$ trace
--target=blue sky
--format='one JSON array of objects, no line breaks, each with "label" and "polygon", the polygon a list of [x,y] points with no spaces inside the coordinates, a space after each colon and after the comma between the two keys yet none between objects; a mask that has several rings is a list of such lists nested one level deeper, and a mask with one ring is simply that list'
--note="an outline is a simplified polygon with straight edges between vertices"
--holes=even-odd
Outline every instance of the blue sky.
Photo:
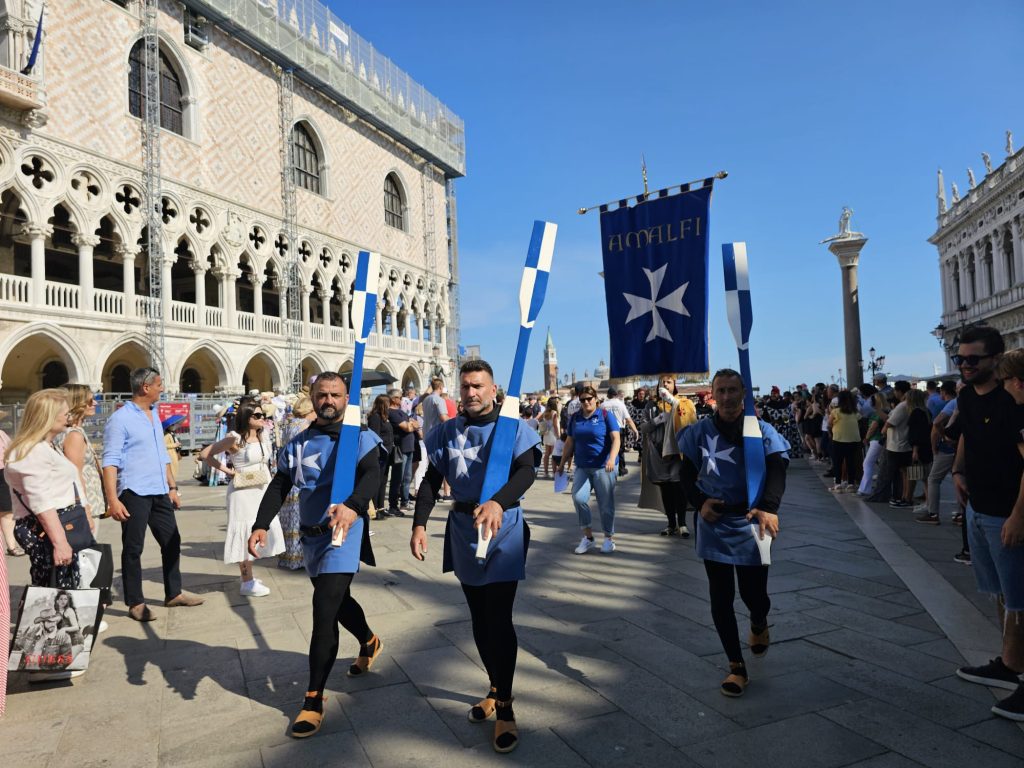
[{"label": "blue sky", "polygon": [[500,382],[509,377],[517,332],[517,287],[534,218],[555,221],[559,231],[548,295],[530,351],[525,387],[541,387],[544,330],[551,325],[561,372],[593,370],[608,348],[597,213],[577,216],[576,208],[640,193],[640,155],[645,154],[652,190],[728,170],[730,177],[716,186],[711,214],[710,367],[736,366],[736,351],[725,315],[720,242],[747,241],[755,321],[751,342],[754,385],[829,381],[843,365],[840,268],[820,240],[835,233],[842,205],[854,209],[853,227],[868,236],[859,271],[863,346],[885,354],[890,372],[930,374],[943,355],[931,332],[941,313],[936,249],[926,241],[936,228],[936,168],[965,191],[967,166],[983,177],[982,150],[1001,163],[1007,128],[1024,144],[1024,104],[1019,97],[1024,6],[1017,0],[994,0],[973,6],[945,0],[839,2],[528,2],[510,3],[393,1],[385,5],[330,2],[337,14],[459,114],[467,128],[467,177],[457,182],[462,292],[462,342],[481,345]]}]

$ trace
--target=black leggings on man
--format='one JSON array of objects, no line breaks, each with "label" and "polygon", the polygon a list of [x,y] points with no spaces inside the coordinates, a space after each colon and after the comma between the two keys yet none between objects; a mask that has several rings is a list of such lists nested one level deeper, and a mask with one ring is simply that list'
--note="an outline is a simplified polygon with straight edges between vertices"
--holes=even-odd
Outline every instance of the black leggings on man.
[{"label": "black leggings on man", "polygon": [[518,650],[517,637],[512,619],[514,601],[519,581],[506,581],[477,586],[461,584],[471,613],[473,636],[481,659],[488,674],[491,686],[495,688],[497,701],[509,701],[512,697],[512,689]]},{"label": "black leggings on man", "polygon": [[354,573],[327,573],[311,578],[314,587],[313,598],[313,625],[309,655],[309,691],[323,692],[338,653],[340,639],[339,624],[355,637],[362,647],[372,640],[373,634],[369,628],[362,608],[351,595],[350,588]]},{"label": "black leggings on man", "polygon": [[737,581],[741,598],[748,610],[752,626],[761,627],[766,625],[771,603],[767,590],[768,566],[751,566],[735,565],[708,560],[703,560],[708,578],[712,617],[729,662],[743,663],[743,659],[735,613],[733,606]]}]

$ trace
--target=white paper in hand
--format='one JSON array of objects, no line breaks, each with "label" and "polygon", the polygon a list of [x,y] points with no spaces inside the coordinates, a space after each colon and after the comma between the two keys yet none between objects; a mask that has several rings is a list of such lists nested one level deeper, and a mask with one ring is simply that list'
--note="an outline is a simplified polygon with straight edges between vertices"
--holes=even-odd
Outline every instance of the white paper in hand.
[{"label": "white paper in hand", "polygon": [[569,481],[567,473],[563,472],[555,473],[554,482],[554,493],[558,494],[564,492],[568,487]]},{"label": "white paper in hand", "polygon": [[760,538],[760,526],[756,522],[750,525],[751,531],[758,548],[762,565],[766,566],[771,564],[770,550],[773,537],[766,532],[763,539]]}]

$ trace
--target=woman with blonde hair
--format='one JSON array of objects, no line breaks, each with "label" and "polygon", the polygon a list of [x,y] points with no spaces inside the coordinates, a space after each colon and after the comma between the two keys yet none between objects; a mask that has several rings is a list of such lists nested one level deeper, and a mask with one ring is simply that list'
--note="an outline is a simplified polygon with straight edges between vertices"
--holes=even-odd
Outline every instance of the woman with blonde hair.
[{"label": "woman with blonde hair", "polygon": [[53,441],[55,446],[78,468],[81,481],[86,493],[85,505],[90,521],[90,525],[95,533],[97,528],[92,518],[105,517],[106,508],[102,488],[101,474],[94,449],[83,427],[86,419],[95,416],[96,406],[93,391],[85,384],[68,384],[63,387],[68,393],[68,429],[57,436]]},{"label": "woman with blonde hair", "polygon": [[69,411],[67,390],[61,389],[42,389],[28,398],[20,429],[5,452],[5,474],[15,497],[15,537],[29,555],[31,579],[34,586],[51,586],[51,574],[58,589],[78,589],[80,579],[78,557],[69,544],[58,513],[85,503],[86,495],[78,468],[53,445],[54,438],[65,430]]},{"label": "woman with blonde hair", "polygon": [[[284,539],[285,550],[278,556],[278,567],[296,571],[305,567],[300,527],[299,489],[293,486],[285,500],[278,515]],[[301,433],[317,418],[310,398],[304,394],[297,397],[290,409],[290,416],[284,423],[282,429],[282,448]]]},{"label": "woman with blonde hair", "polygon": [[[253,575],[252,558],[248,551],[248,540],[264,493],[271,480],[269,465],[272,450],[269,437],[264,431],[265,413],[259,401],[249,400],[240,403],[234,414],[234,430],[223,439],[204,450],[205,460],[210,467],[226,474],[231,480],[227,493],[227,510],[228,516],[224,554],[224,563],[238,563],[240,571],[240,595],[259,598],[270,594],[270,589]],[[285,551],[284,537],[279,520],[275,519],[267,531],[267,544],[262,556],[273,556]],[[231,456],[231,467],[222,464],[217,457],[226,452]]]}]

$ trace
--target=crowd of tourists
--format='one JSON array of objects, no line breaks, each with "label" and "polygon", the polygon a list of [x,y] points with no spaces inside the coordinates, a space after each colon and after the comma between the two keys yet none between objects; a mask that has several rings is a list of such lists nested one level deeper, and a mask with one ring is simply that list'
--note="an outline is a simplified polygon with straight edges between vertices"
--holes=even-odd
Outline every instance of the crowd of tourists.
[{"label": "crowd of tourists", "polygon": [[[664,538],[696,538],[696,551],[707,572],[712,619],[729,663],[721,693],[740,697],[750,683],[733,606],[737,589],[750,618],[747,646],[756,657],[769,649],[768,545],[780,532],[779,514],[789,462],[804,455],[830,478],[830,490],[913,511],[919,523],[939,525],[941,480],[952,474],[964,546],[955,559],[974,565],[979,590],[997,597],[1003,629],[1002,653],[986,665],[958,669],[961,678],[1014,691],[992,711],[1024,721],[1024,621],[1024,422],[1024,350],[1005,353],[998,333],[982,327],[966,330],[956,357],[963,383],[929,384],[923,389],[877,375],[872,383],[851,389],[821,384],[784,393],[774,387],[756,403],[765,452],[763,491],[754,505],[748,501],[743,442],[744,383],[736,371],[721,369],[708,388],[685,396],[671,373],[630,393],[578,384],[566,398],[552,394],[522,398],[509,480],[487,500],[481,494],[489,441],[503,407],[490,366],[477,360],[461,369],[458,404],[437,379],[423,392],[394,389],[375,397],[360,434],[354,489],[344,503],[330,503],[331,462],[348,400],[347,383],[333,371],[320,374],[307,390],[278,402],[258,394],[240,398],[225,410],[223,436],[200,452],[199,461],[228,482],[223,560],[239,567],[240,594],[254,599],[270,593],[253,572],[253,559],[275,556],[281,568],[305,568],[314,586],[309,688],[290,733],[300,739],[318,733],[324,717],[324,688],[340,646],[339,626],[351,633],[360,648],[348,674],[367,674],[384,646],[351,591],[360,562],[373,564],[370,522],[411,517],[410,554],[422,561],[428,548],[425,529],[436,502],[450,500],[442,569],[454,571],[464,592],[490,690],[468,713],[472,723],[495,718],[494,750],[508,752],[518,745],[512,691],[517,644],[512,616],[517,584],[524,578],[529,529],[519,501],[539,477],[570,493],[580,532],[575,555],[616,552],[616,484],[628,473],[627,456],[636,452],[641,506],[664,512]],[[143,595],[141,557],[148,529],[161,551],[164,606],[197,607],[203,600],[182,590],[176,510],[180,505],[173,439],[168,440],[155,408],[163,390],[159,372],[145,367],[132,373],[133,398],[107,420],[101,451],[94,448],[81,425],[95,410],[93,393],[80,384],[37,392],[28,399],[17,435],[0,434],[5,481],[0,485],[0,527],[8,556],[29,556],[32,585],[61,589],[64,596],[40,612],[33,642],[62,652],[71,642],[90,643],[106,623],[86,626],[74,609],[74,590],[95,589],[108,606],[114,571],[103,528],[108,518],[120,523],[122,594],[130,618],[144,623],[156,618]],[[474,557],[478,527],[491,538],[486,558]],[[79,674],[58,669],[38,669],[37,680]],[[0,604],[0,635],[7,630],[9,605]]]}]

